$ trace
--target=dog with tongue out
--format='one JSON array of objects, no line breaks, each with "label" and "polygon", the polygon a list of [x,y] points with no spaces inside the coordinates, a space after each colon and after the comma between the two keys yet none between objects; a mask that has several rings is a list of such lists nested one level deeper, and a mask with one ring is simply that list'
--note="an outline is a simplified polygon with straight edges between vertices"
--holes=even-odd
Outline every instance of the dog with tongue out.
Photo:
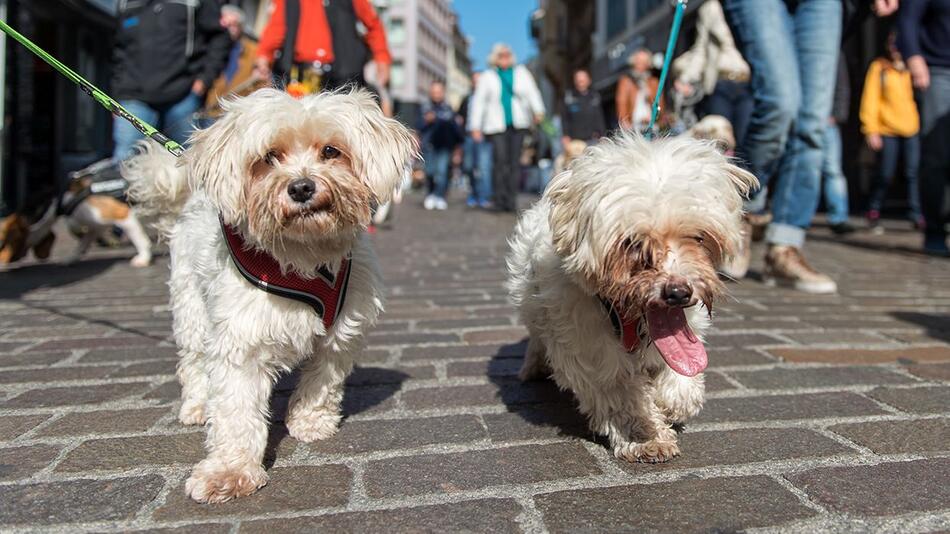
[{"label": "dog with tongue out", "polygon": [[526,380],[552,378],[561,388],[571,390],[594,432],[607,436],[616,456],[627,461],[666,462],[680,453],[673,427],[699,412],[704,402],[703,372],[708,362],[702,339],[712,320],[713,306],[726,290],[717,273],[718,266],[739,249],[742,239],[742,201],[758,184],[754,176],[735,165],[710,142],[686,138],[670,138],[651,141],[625,131],[588,149],[553,180],[539,202],[521,217],[510,243],[508,289],[531,336],[519,378]]}]

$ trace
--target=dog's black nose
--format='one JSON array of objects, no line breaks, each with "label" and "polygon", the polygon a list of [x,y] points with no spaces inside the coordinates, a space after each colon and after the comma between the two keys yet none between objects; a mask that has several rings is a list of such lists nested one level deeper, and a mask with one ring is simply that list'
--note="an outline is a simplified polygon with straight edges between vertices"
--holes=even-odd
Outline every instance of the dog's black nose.
[{"label": "dog's black nose", "polygon": [[288,195],[296,202],[304,203],[308,201],[313,197],[316,190],[316,184],[311,178],[299,178],[290,182],[287,188]]},{"label": "dog's black nose", "polygon": [[676,307],[686,306],[690,302],[692,295],[692,290],[688,283],[684,281],[670,281],[663,286],[662,297],[667,306]]}]

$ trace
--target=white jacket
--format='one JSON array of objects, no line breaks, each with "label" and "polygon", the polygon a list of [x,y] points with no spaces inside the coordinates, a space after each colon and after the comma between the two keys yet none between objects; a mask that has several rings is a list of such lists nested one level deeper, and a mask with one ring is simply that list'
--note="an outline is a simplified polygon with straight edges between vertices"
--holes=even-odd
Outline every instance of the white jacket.
[{"label": "white jacket", "polygon": [[[500,133],[506,129],[504,113],[501,98],[501,80],[496,70],[492,68],[484,71],[480,77],[470,104],[467,127],[468,131],[481,131],[485,136]],[[540,92],[530,71],[522,65],[514,66],[513,81],[512,114],[513,128],[524,129],[532,127],[534,115],[544,114],[545,110]]]}]

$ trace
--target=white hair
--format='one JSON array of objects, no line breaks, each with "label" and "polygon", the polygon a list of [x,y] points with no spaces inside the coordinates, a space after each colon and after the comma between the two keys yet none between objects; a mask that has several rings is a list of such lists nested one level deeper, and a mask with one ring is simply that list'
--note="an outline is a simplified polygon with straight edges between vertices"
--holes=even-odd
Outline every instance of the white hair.
[{"label": "white hair", "polygon": [[517,63],[517,58],[512,49],[508,44],[499,42],[494,44],[487,59],[487,64],[493,67],[497,66],[498,57],[501,53],[506,51],[510,53],[512,58],[512,63]]},{"label": "white hair", "polygon": [[239,23],[243,25],[246,20],[246,15],[243,9],[237,6],[229,4],[226,4],[221,6],[221,15],[230,14],[234,15],[239,19]]}]

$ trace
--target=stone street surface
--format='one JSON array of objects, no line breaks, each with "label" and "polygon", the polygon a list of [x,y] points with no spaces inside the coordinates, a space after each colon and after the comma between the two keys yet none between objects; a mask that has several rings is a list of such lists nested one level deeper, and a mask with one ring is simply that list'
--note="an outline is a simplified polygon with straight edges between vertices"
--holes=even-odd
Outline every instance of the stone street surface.
[{"label": "stone street surface", "polygon": [[337,437],[309,445],[288,437],[281,421],[294,377],[283,378],[273,400],[274,422],[267,456],[270,484],[251,497],[212,507],[188,501],[182,488],[191,466],[203,456],[204,430],[177,423],[178,389],[166,285],[169,259],[162,254],[151,269],[137,270],[126,265],[132,249],[99,249],[75,266],[24,264],[0,274],[0,531],[306,532],[442,532],[793,531],[947,531],[950,517],[950,261],[917,256],[918,237],[896,222],[883,237],[859,235],[842,244],[821,228],[814,231],[807,251],[816,265],[834,274],[842,288],[839,296],[812,296],[767,288],[754,278],[731,286],[732,298],[718,307],[710,347],[706,408],[681,434],[682,456],[662,466],[619,462],[576,414],[571,397],[545,381],[523,385],[515,381],[526,339],[503,289],[505,242],[514,218],[469,211],[455,204],[448,212],[424,212],[412,195],[397,210],[394,230],[381,230],[376,238],[390,293],[387,310],[346,390],[345,418]]}]

